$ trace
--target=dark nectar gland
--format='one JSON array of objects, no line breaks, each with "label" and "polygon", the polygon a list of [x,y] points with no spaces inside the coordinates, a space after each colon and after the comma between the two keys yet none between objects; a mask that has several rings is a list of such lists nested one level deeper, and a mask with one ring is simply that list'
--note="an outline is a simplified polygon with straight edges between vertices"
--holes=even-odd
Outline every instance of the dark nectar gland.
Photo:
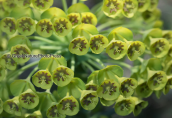
[{"label": "dark nectar gland", "polygon": [[110,13],[114,13],[115,12],[116,13],[119,9],[118,5],[119,7],[119,3],[117,3],[117,0],[108,0],[108,4],[105,5],[110,8]]},{"label": "dark nectar gland", "polygon": [[86,48],[86,44],[88,44],[84,42],[86,41],[80,38],[77,38],[79,39],[75,39],[75,40],[71,42],[75,45],[73,45],[73,49],[76,48],[81,51],[83,51],[83,48]]},{"label": "dark nectar gland", "polygon": [[112,54],[116,55],[117,53],[121,54],[121,53],[124,49],[123,50],[124,44],[123,46],[121,42],[112,42],[110,50],[114,50],[114,53]]},{"label": "dark nectar gland", "polygon": [[76,103],[69,99],[65,99],[67,100],[62,100],[62,102],[60,104],[64,105],[63,106],[62,110],[66,110],[70,109],[72,112],[76,106]]},{"label": "dark nectar gland", "polygon": [[137,43],[133,43],[133,45],[132,43],[128,50],[128,54],[129,56],[133,56],[134,54],[135,53],[140,54],[141,51],[140,50],[141,44]]},{"label": "dark nectar gland", "polygon": [[128,91],[133,88],[130,86],[135,86],[132,84],[132,80],[130,79],[125,80],[123,83],[122,81],[121,87],[121,91],[124,93],[125,90],[127,93],[131,91]]},{"label": "dark nectar gland", "polygon": [[68,71],[67,73],[67,68],[61,68],[60,70],[56,70],[55,75],[54,73],[55,79],[56,77],[59,82],[60,80],[61,78],[63,82],[64,80],[65,82],[66,76],[67,75],[69,75]]},{"label": "dark nectar gland", "polygon": [[30,104],[36,102],[33,100],[36,96],[30,93],[26,93],[22,95],[22,99],[20,99],[24,101],[24,103]]},{"label": "dark nectar gland", "polygon": [[82,103],[83,105],[87,105],[87,106],[92,103],[95,102],[91,99],[97,96],[91,94],[91,93],[89,94],[88,94],[83,98]]},{"label": "dark nectar gland", "polygon": [[46,82],[44,83],[49,84],[50,81],[51,83],[51,76],[47,74],[49,73],[46,72],[38,72],[36,76],[37,78],[38,76],[39,83],[41,83]]},{"label": "dark nectar gland", "polygon": [[59,19],[58,23],[56,20],[55,23],[54,27],[57,33],[59,30],[61,34],[62,33],[66,30],[68,29],[67,26],[68,21],[64,20],[66,19],[63,20]]},{"label": "dark nectar gland", "polygon": [[27,29],[27,31],[31,31],[31,26],[33,26],[32,20],[29,18],[22,18],[20,22],[19,23],[19,27],[20,27],[24,30],[22,31],[26,31]]},{"label": "dark nectar gland", "polygon": [[16,26],[14,21],[11,19],[7,18],[6,17],[4,21],[3,21],[5,24],[4,28],[8,28],[10,31],[11,32],[14,30],[16,30]]},{"label": "dark nectar gland", "polygon": [[91,42],[90,47],[93,49],[95,46],[96,50],[98,50],[100,46],[101,48],[103,44],[105,44],[103,41],[103,36],[97,36],[99,37],[94,37],[93,41],[92,39]]},{"label": "dark nectar gland", "polygon": [[103,88],[103,92],[102,93],[104,94],[109,93],[109,95],[112,95],[114,91],[115,93],[116,91],[117,86],[114,85],[114,83],[112,83],[109,81],[110,82],[105,82],[100,86]]}]

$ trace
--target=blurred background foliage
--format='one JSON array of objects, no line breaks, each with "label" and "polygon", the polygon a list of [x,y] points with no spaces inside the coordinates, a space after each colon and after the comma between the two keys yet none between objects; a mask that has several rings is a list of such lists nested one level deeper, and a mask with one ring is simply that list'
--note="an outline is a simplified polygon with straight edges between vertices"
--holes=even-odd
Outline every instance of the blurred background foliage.
[{"label": "blurred background foliage", "polygon": [[[120,116],[116,114],[114,110],[113,105],[109,107],[104,107],[99,103],[96,108],[92,111],[87,111],[83,109],[76,115],[72,117],[67,116],[69,117],[67,118],[172,118],[172,90],[170,90],[170,91],[166,96],[162,95],[160,99],[157,99],[154,93],[148,98],[144,99],[149,102],[149,106],[143,110],[139,116],[135,117],[133,116],[135,115],[131,114],[127,116]],[[159,4],[158,7],[161,11],[161,19],[164,23],[163,28],[165,30],[172,30],[172,0],[159,0]],[[95,5],[98,3],[102,2],[104,0],[88,0],[84,2],[90,9]],[[56,7],[63,9],[62,5],[61,0],[54,0],[54,2],[53,6]],[[124,76],[130,76],[130,70],[128,69],[124,69]],[[26,73],[24,73],[19,77],[21,78],[25,78],[27,72],[28,73],[33,69],[29,69]],[[73,0],[67,0],[68,7],[71,5],[72,1]],[[50,90],[52,91],[58,88],[54,85],[53,84],[53,88]],[[132,64],[129,60],[126,60],[127,63]],[[36,87],[36,88],[38,91],[42,91],[41,89],[39,90],[40,89]],[[85,80],[87,78],[81,78]],[[77,70],[76,71],[77,73]]]}]

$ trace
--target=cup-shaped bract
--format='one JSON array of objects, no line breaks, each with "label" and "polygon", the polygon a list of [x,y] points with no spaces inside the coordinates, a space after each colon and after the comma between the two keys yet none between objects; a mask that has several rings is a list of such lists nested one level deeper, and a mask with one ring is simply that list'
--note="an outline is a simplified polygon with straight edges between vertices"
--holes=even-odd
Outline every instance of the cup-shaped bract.
[{"label": "cup-shaped bract", "polygon": [[158,28],[155,28],[148,30],[144,32],[143,37],[143,43],[148,47],[150,47],[151,42],[150,37],[153,38],[158,38],[162,37],[162,30]]},{"label": "cup-shaped bract", "polygon": [[143,12],[147,10],[149,8],[151,1],[149,0],[138,0],[138,10],[139,12]]},{"label": "cup-shaped bract", "polygon": [[0,99],[0,115],[3,111],[3,102],[1,98]]},{"label": "cup-shaped bract", "polygon": [[164,70],[168,76],[171,76],[172,74],[172,61],[169,61],[164,68]]},{"label": "cup-shaped bract", "polygon": [[104,98],[106,100],[113,100],[117,98],[120,94],[119,90],[119,86],[118,82],[117,82],[113,79],[107,79],[106,81],[105,79],[99,87],[98,86],[97,93],[100,98]]},{"label": "cup-shaped bract", "polygon": [[135,90],[137,95],[142,98],[146,98],[150,96],[153,92],[154,91],[150,89],[146,81],[145,82],[139,83],[136,89]]},{"label": "cup-shaped bract", "polygon": [[168,92],[169,92],[172,87],[172,76],[167,76],[168,81],[167,82],[167,83],[163,89],[162,91],[165,96]]},{"label": "cup-shaped bract", "polygon": [[103,106],[109,106],[113,105],[116,101],[116,99],[114,100],[105,100],[104,98],[100,98],[100,101]]},{"label": "cup-shaped bract", "polygon": [[81,22],[87,24],[91,24],[95,26],[97,25],[97,19],[95,15],[93,13],[89,12],[85,12],[81,13],[82,18],[81,16]]},{"label": "cup-shaped bract", "polygon": [[3,106],[4,110],[5,111],[10,114],[16,115],[17,116],[21,116],[22,115],[22,111],[21,104],[20,104],[18,99],[20,98],[16,97],[12,99],[10,99],[4,102]]},{"label": "cup-shaped bract", "polygon": [[126,98],[125,98],[121,95],[120,95],[116,102],[115,107],[114,105],[115,111],[116,113],[121,116],[125,116],[130,114],[134,109],[135,105],[135,102],[133,98],[132,97]]},{"label": "cup-shaped bract", "polygon": [[8,85],[8,83],[4,83],[4,81],[1,81],[0,84],[0,98],[4,101],[10,99],[10,93],[9,89],[7,85]]},{"label": "cup-shaped bract", "polygon": [[66,36],[72,29],[72,25],[70,21],[66,18],[62,17],[58,17],[60,18],[55,18],[53,22],[53,27],[56,34],[60,36]]},{"label": "cup-shaped bract", "polygon": [[90,40],[91,36],[93,35],[97,35],[98,33],[98,32],[97,28],[93,25],[89,24],[83,24],[85,23],[81,24],[75,27],[72,33],[73,38],[82,37],[83,35],[86,39]]},{"label": "cup-shaped bract", "polygon": [[20,95],[19,98],[19,99],[21,106],[27,109],[32,109],[36,107],[38,105],[39,101],[39,96],[34,92],[30,89],[27,90]]},{"label": "cup-shaped bract", "polygon": [[41,15],[41,19],[51,19],[52,20],[57,17],[66,17],[66,15],[64,11],[59,8],[55,7],[51,7],[53,8],[50,8],[44,11]]},{"label": "cup-shaped bract", "polygon": [[132,41],[133,39],[133,35],[132,31],[127,28],[123,27],[119,27],[114,29],[113,29],[108,36],[109,41],[114,40],[112,39],[116,40],[120,40],[123,41],[127,40],[128,41]]},{"label": "cup-shaped bract", "polygon": [[164,32],[163,30],[163,38],[167,39],[171,45],[172,43],[172,31],[165,30]]},{"label": "cup-shaped bract", "polygon": [[50,89],[53,83],[52,77],[51,74],[48,70],[40,70],[34,74],[32,78],[32,81],[35,86],[40,87],[43,89]]},{"label": "cup-shaped bract", "polygon": [[3,0],[3,7],[5,10],[10,12],[11,11],[17,6],[15,2],[15,0]]},{"label": "cup-shaped bract", "polygon": [[123,7],[122,3],[124,3],[120,0],[104,0],[102,9],[105,15],[106,15],[110,17],[114,18],[120,14],[122,10],[122,5]]},{"label": "cup-shaped bract", "polygon": [[29,7],[31,3],[32,0],[15,0],[16,4],[20,7]]},{"label": "cup-shaped bract", "polygon": [[128,97],[129,97],[134,93],[135,89],[136,88],[138,83],[136,82],[138,81],[132,78],[128,78],[122,77],[123,78],[119,78],[121,84],[120,85],[120,89],[121,95],[122,95],[127,98]]},{"label": "cup-shaped bract", "polygon": [[57,107],[59,112],[62,114],[64,114],[70,116],[76,115],[79,111],[79,104],[77,100],[72,96],[67,96],[63,98],[59,103],[58,107]]},{"label": "cup-shaped bract", "polygon": [[7,17],[3,19],[2,19],[0,23],[1,25],[1,30],[6,33],[10,35],[14,34],[15,33],[17,28],[17,24],[15,19],[11,17]]},{"label": "cup-shaped bract", "polygon": [[41,10],[45,10],[49,8],[53,5],[53,1],[55,0],[32,0],[32,5],[33,3],[34,8]]},{"label": "cup-shaped bract", "polygon": [[170,47],[169,43],[166,39],[162,38],[154,38],[156,39],[151,39],[150,52],[151,50],[152,55],[158,58],[161,58],[165,56],[165,54],[166,56],[168,52]]},{"label": "cup-shaped bract", "polygon": [[46,57],[47,58],[41,58],[41,60],[39,62],[38,67],[40,70],[44,70],[48,69],[50,73],[54,73],[53,72],[57,67],[62,66],[67,66],[67,62],[65,58],[64,57],[60,55],[59,57],[55,57],[51,56],[50,58]]},{"label": "cup-shaped bract", "polygon": [[93,84],[88,84],[90,83],[86,84],[86,90],[98,91],[97,90],[98,86],[97,85],[92,83]]},{"label": "cup-shaped bract", "polygon": [[40,110],[35,111],[34,113],[30,114],[25,114],[25,118],[43,118]]},{"label": "cup-shaped bract", "polygon": [[128,54],[128,58],[132,61],[136,60],[137,58],[143,54],[145,50],[145,46],[144,43],[143,43],[140,41],[132,41],[134,42],[129,42],[127,56]]},{"label": "cup-shaped bract", "polygon": [[39,21],[36,25],[36,31],[40,36],[45,37],[50,37],[53,33],[53,25],[49,19],[43,19]]},{"label": "cup-shaped bract", "polygon": [[157,8],[159,0],[150,0],[150,5],[148,9],[150,11],[152,11]]},{"label": "cup-shaped bract", "polygon": [[73,77],[74,77],[74,72],[69,68],[64,66],[61,66],[57,67],[54,71],[52,77],[53,75],[53,80],[56,85],[61,86],[59,87],[65,86],[70,83]]},{"label": "cup-shaped bract", "polygon": [[68,14],[73,13],[77,13],[90,12],[89,7],[86,5],[82,3],[78,3],[71,5],[68,9]]},{"label": "cup-shaped bract", "polygon": [[153,71],[148,69],[148,82],[147,80],[148,85],[151,90],[156,90],[156,91],[160,90],[164,88],[167,82],[167,77],[165,72],[163,71]]},{"label": "cup-shaped bract", "polygon": [[124,16],[129,18],[133,17],[138,8],[138,1],[136,0],[123,0],[123,8],[122,12]]},{"label": "cup-shaped bract", "polygon": [[133,112],[134,116],[137,116],[141,113],[142,109],[146,108],[148,106],[148,102],[137,98],[138,97],[132,97],[133,100],[134,98],[135,103],[135,107]]},{"label": "cup-shaped bract", "polygon": [[28,17],[23,17],[17,20],[17,26],[18,32],[22,34],[23,35],[27,36],[32,35],[35,31],[36,28],[34,27],[36,26],[35,22],[32,18]]},{"label": "cup-shaped bract", "polygon": [[9,16],[9,12],[4,9],[3,2],[5,1],[0,1],[0,17],[1,19],[5,17]]},{"label": "cup-shaped bract", "polygon": [[108,45],[106,49],[106,53],[113,59],[117,60],[122,58],[126,55],[124,54],[127,54],[127,44],[125,42],[116,40],[112,40],[114,41],[111,41],[109,45]]},{"label": "cup-shaped bract", "polygon": [[17,67],[17,63],[13,60],[11,55],[7,53],[7,54],[2,55],[2,57],[0,59],[0,65],[1,65],[6,68],[10,70],[15,70]]},{"label": "cup-shaped bract", "polygon": [[79,24],[81,23],[81,17],[79,13],[71,13],[67,15],[67,16],[69,20],[72,24],[73,28],[74,27]]},{"label": "cup-shaped bract", "polygon": [[19,64],[22,64],[28,61],[29,61],[30,57],[28,56],[31,54],[31,50],[25,45],[19,45],[21,44],[14,46],[11,48],[11,54],[14,61]]},{"label": "cup-shaped bract", "polygon": [[46,116],[49,118],[65,118],[66,116],[66,115],[59,113],[58,108],[58,104],[56,103],[52,103],[52,104],[48,109],[46,113]]},{"label": "cup-shaped bract", "polygon": [[88,40],[84,37],[78,37],[76,38],[75,38],[70,42],[69,47],[69,51],[74,54],[79,55],[84,55],[88,52],[89,48],[89,44]]},{"label": "cup-shaped bract", "polygon": [[23,80],[19,79],[21,80],[16,80],[11,83],[10,86],[10,90],[13,96],[18,96],[22,93],[28,89],[31,89],[32,91],[36,91],[32,83],[29,82],[25,80]]},{"label": "cup-shaped bract", "polygon": [[6,70],[1,64],[0,66],[0,81],[4,79],[6,75]]},{"label": "cup-shaped bract", "polygon": [[82,92],[80,100],[81,106],[86,110],[93,110],[96,106],[97,105],[99,100],[97,94],[97,93],[98,92],[89,90],[86,90],[82,91]]},{"label": "cup-shaped bract", "polygon": [[105,36],[101,35],[96,35],[92,36],[89,42],[90,47],[93,53],[98,54],[100,54],[104,49],[105,48],[106,48],[109,42],[107,38]]},{"label": "cup-shaped bract", "polygon": [[147,10],[142,13],[142,16],[145,22],[149,23],[153,23],[158,20],[159,20],[161,15],[161,11],[158,9],[156,9],[152,11]]},{"label": "cup-shaped bract", "polygon": [[171,44],[168,52],[168,55],[171,59],[172,57],[172,46]]}]

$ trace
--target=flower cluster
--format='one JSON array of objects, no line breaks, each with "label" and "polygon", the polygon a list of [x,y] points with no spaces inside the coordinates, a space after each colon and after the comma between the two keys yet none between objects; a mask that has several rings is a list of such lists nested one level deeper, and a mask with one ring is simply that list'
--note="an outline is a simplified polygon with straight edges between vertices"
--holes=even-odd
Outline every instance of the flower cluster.
[{"label": "flower cluster", "polygon": [[[167,94],[171,88],[172,84],[172,31],[162,30],[161,28],[163,23],[160,19],[161,12],[157,8],[158,0],[105,0],[95,6],[90,10],[82,1],[78,3],[74,0],[71,6],[67,8],[66,0],[62,0],[64,11],[56,7],[52,7],[54,0],[0,0],[0,116],[4,117],[39,118],[47,117],[50,118],[64,118],[67,116],[76,116],[81,109],[88,110],[95,110],[100,103],[103,106],[114,106],[115,113],[121,116],[126,116],[133,112],[134,116],[139,115],[143,109],[148,106],[148,102],[141,99],[151,96],[154,91],[158,99],[163,94]],[[29,54],[58,54],[63,56],[55,57],[53,56],[41,58],[39,61],[29,63],[30,59]],[[33,66],[37,66],[31,72],[26,79],[19,79],[21,74]],[[125,77],[124,74],[125,69],[121,67],[128,67],[131,71],[131,76]],[[137,62],[132,66],[124,62],[126,58],[130,61]],[[58,86],[57,90],[52,89],[53,84]],[[105,67],[104,63],[108,63],[112,64]],[[144,59],[144,55],[150,57],[149,59]],[[47,91],[41,92],[38,91],[39,89]],[[24,65],[27,62],[30,64]],[[91,71],[90,75],[87,73]]]}]

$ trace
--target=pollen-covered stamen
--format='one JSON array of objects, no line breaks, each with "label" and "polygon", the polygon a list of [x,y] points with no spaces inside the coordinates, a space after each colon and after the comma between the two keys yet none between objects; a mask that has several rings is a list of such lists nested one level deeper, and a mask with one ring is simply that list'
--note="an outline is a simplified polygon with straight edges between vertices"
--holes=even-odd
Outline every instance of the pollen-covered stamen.
[{"label": "pollen-covered stamen", "polygon": [[82,51],[84,47],[85,49],[86,47],[87,42],[86,44],[84,39],[83,41],[80,37],[79,39],[77,39],[71,42],[74,44],[73,49],[77,47],[78,50]]},{"label": "pollen-covered stamen", "polygon": [[42,32],[45,31],[48,33],[51,31],[49,30],[53,30],[52,26],[49,21],[45,21],[45,19],[43,22],[39,23],[39,26],[41,26],[41,30]]},{"label": "pollen-covered stamen", "polygon": [[112,95],[113,92],[117,92],[116,91],[117,86],[114,85],[114,83],[112,83],[109,81],[108,83],[104,82],[101,86],[103,88],[103,92],[102,93],[104,94],[109,93],[109,95]]},{"label": "pollen-covered stamen", "polygon": [[131,102],[129,101],[131,100],[125,100],[119,103],[120,109],[122,111],[128,111],[130,107]]},{"label": "pollen-covered stamen", "polygon": [[48,112],[50,113],[50,116],[55,117],[57,116],[58,118],[59,116],[58,110],[56,105],[55,105],[51,107]]},{"label": "pollen-covered stamen", "polygon": [[72,24],[73,25],[77,24],[79,20],[77,18],[79,17],[76,15],[69,15],[68,18],[69,16],[69,20]]},{"label": "pollen-covered stamen", "polygon": [[31,29],[32,24],[33,26],[31,19],[29,18],[24,18],[20,21],[22,22],[19,22],[19,27],[23,28],[23,31],[27,30],[30,31]]},{"label": "pollen-covered stamen", "polygon": [[125,0],[123,10],[128,13],[131,13],[134,8],[134,5],[132,1],[130,0]]},{"label": "pollen-covered stamen", "polygon": [[90,16],[86,15],[86,16],[82,18],[82,23],[88,24],[92,24],[92,18],[94,17]]},{"label": "pollen-covered stamen", "polygon": [[61,34],[64,30],[65,29],[67,29],[67,23],[69,22],[64,19],[64,20],[59,19],[59,22],[55,22],[54,29],[55,27],[56,32],[60,31]]},{"label": "pollen-covered stamen", "polygon": [[13,20],[8,18],[7,17],[4,21],[5,25],[4,27],[9,29],[11,33],[13,31],[11,30],[16,30],[16,26]]},{"label": "pollen-covered stamen", "polygon": [[50,0],[36,0],[35,2],[38,7],[40,6],[44,7],[45,6],[45,2],[48,2]]},{"label": "pollen-covered stamen", "polygon": [[90,90],[97,91],[97,86],[95,85],[90,85],[86,87],[86,90]]},{"label": "pollen-covered stamen", "polygon": [[19,111],[19,108],[16,103],[15,103],[11,101],[9,101],[8,104],[9,105],[11,110],[14,110]]},{"label": "pollen-covered stamen", "polygon": [[24,103],[28,103],[28,104],[36,102],[34,101],[34,97],[36,97],[36,96],[30,93],[24,93],[26,94],[22,95],[22,99],[20,100],[24,100]]},{"label": "pollen-covered stamen", "polygon": [[5,55],[1,57],[3,58],[1,59],[4,59],[7,65],[8,64],[9,64],[13,66],[17,63],[11,58],[13,57]]},{"label": "pollen-covered stamen", "polygon": [[153,85],[156,85],[161,83],[163,76],[162,77],[161,73],[157,73],[153,75],[150,79],[152,82],[153,80]]},{"label": "pollen-covered stamen", "polygon": [[143,92],[149,91],[150,90],[147,84],[145,83],[144,83],[140,85],[141,89],[140,90],[141,94]]},{"label": "pollen-covered stamen", "polygon": [[97,51],[99,47],[102,47],[103,43],[104,45],[103,38],[102,36],[97,36],[99,37],[95,37],[93,38],[95,39],[91,40],[91,44],[90,45],[92,46],[89,46],[93,49],[95,47]]},{"label": "pollen-covered stamen", "polygon": [[69,99],[65,99],[67,100],[63,100],[61,101],[63,102],[59,103],[63,105],[63,108],[61,109],[65,110],[69,109],[73,111],[74,109],[75,106],[76,108],[76,103]]},{"label": "pollen-covered stamen", "polygon": [[121,85],[121,90],[122,92],[126,91],[127,93],[133,88],[130,86],[134,86],[131,81],[133,80],[130,79],[128,79],[124,81]]},{"label": "pollen-covered stamen", "polygon": [[138,43],[135,43],[131,44],[131,45],[128,50],[128,55],[133,56],[133,54],[138,53],[136,54],[140,54],[140,46],[142,46]]},{"label": "pollen-covered stamen", "polygon": [[163,51],[165,45],[164,41],[159,40],[159,41],[156,42],[153,46],[155,49],[155,53]]},{"label": "pollen-covered stamen", "polygon": [[112,44],[112,48],[111,46],[110,50],[114,50],[114,55],[117,53],[121,54],[122,50],[125,50],[123,49],[124,45],[123,46],[121,42],[117,43],[119,42],[113,42]]},{"label": "pollen-covered stamen", "polygon": [[115,12],[117,12],[119,8],[118,5],[120,4],[116,2],[118,1],[116,0],[108,0],[108,4],[105,5],[110,8],[110,13]]},{"label": "pollen-covered stamen", "polygon": [[[15,54],[20,55],[25,54],[29,54],[28,50],[24,47],[22,46],[18,47],[17,46],[15,51],[14,49]],[[25,56],[24,56],[21,58],[25,59]]]},{"label": "pollen-covered stamen", "polygon": [[83,105],[87,105],[88,107],[89,104],[95,102],[91,99],[95,97],[96,96],[91,94],[91,93],[89,94],[88,94],[84,97],[82,101],[83,103]]},{"label": "pollen-covered stamen", "polygon": [[44,72],[37,72],[39,73],[35,76],[38,77],[39,81],[39,83],[41,83],[46,82],[44,83],[49,84],[49,80],[50,81],[52,80],[50,78],[52,77],[47,74],[49,73]]},{"label": "pollen-covered stamen", "polygon": [[65,82],[66,75],[69,75],[68,71],[67,73],[67,68],[61,68],[60,70],[56,70],[57,72],[53,75],[55,75],[55,79],[56,77],[59,82],[61,78],[63,82],[64,80]]}]

